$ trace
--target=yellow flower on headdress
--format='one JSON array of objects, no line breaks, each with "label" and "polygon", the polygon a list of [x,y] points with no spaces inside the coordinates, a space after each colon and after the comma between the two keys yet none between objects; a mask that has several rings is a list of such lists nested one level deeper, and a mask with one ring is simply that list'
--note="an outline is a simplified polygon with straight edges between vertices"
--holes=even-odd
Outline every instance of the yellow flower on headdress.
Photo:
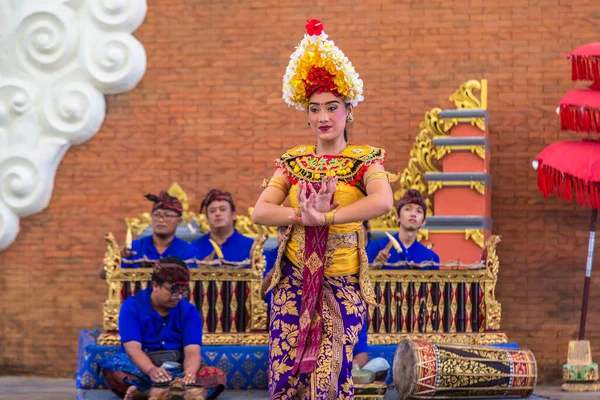
[{"label": "yellow flower on headdress", "polygon": [[307,32],[291,57],[283,79],[283,98],[289,106],[294,106],[299,110],[305,110],[308,105],[308,98],[315,92],[329,92],[341,96],[345,102],[356,106],[359,102],[364,100],[363,93],[363,82],[359,77],[351,63],[341,50],[331,40],[327,40],[328,36],[324,33],[321,21],[317,20],[308,20],[306,26]]}]

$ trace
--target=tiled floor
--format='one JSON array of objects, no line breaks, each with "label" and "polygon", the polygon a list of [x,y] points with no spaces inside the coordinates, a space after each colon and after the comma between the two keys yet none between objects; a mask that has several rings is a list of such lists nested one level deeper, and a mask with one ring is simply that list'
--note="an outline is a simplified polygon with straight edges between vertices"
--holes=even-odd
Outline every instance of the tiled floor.
[{"label": "tiled floor", "polygon": [[[50,379],[30,377],[0,377],[0,399],[5,400],[58,400],[75,399],[76,393],[74,380],[68,379]],[[594,393],[570,393],[562,392],[559,386],[539,386],[535,392],[539,396],[554,400],[600,400],[600,392]],[[225,400],[236,400],[240,399],[249,400],[260,400],[268,398],[266,391],[227,391],[218,399]],[[117,399],[108,392],[102,391],[96,391],[92,396],[88,395],[83,399],[96,400],[113,400]],[[391,390],[388,394],[387,399],[391,400],[397,398]]]}]

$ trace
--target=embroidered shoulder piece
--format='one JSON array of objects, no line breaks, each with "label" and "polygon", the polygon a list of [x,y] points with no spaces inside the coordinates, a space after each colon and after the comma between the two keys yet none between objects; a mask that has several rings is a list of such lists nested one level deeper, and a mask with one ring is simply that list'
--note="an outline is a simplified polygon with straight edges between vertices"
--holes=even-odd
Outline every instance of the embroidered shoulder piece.
[{"label": "embroidered shoulder piece", "polygon": [[353,185],[362,184],[362,177],[364,173],[373,162],[384,163],[386,155],[385,150],[367,145],[357,146],[350,145],[339,155],[327,156],[315,156],[315,146],[299,146],[289,150],[276,161],[277,167],[282,168],[293,185],[298,181],[319,182],[326,176],[338,176],[339,180]]}]

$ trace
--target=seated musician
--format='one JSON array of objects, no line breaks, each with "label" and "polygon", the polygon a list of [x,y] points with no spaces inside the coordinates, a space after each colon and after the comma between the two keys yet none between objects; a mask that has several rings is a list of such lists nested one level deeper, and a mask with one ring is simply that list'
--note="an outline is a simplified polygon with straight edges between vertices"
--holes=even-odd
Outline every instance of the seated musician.
[{"label": "seated musician", "polygon": [[365,322],[358,336],[358,341],[353,350],[353,365],[357,365],[361,368],[369,369],[376,373],[375,380],[383,382],[387,379],[388,371],[390,367],[389,363],[383,358],[376,358],[370,361],[368,354],[368,343],[367,336],[368,326]]},{"label": "seated musician", "polygon": [[192,386],[216,387],[219,393],[224,390],[225,376],[223,372],[215,368],[200,368],[201,361],[200,348],[202,341],[202,321],[197,309],[188,301],[190,273],[185,263],[177,257],[165,257],[153,265],[152,285],[124,301],[119,312],[119,331],[125,354],[111,355],[103,366],[106,370],[107,381],[113,391],[122,394],[125,385],[131,385],[126,390],[126,400],[143,393],[157,395],[153,387],[164,386],[176,378],[181,378],[177,381]]},{"label": "seated musician", "polygon": [[391,264],[401,262],[405,262],[408,264],[399,266],[400,269],[407,269],[411,265],[415,264],[419,269],[439,269],[439,264],[440,260],[437,254],[417,241],[417,232],[426,222],[426,205],[425,200],[419,191],[412,189],[408,189],[404,194],[397,207],[399,229],[398,233],[393,235],[402,250],[399,253],[391,244],[389,238],[383,238],[372,241],[366,248],[367,253],[370,264],[376,268],[391,269],[383,264]]},{"label": "seated musician", "polygon": [[[176,198],[171,196],[165,191],[161,191],[159,196],[148,194],[144,197],[153,202],[151,215],[152,221],[152,235],[141,239],[132,241],[131,250],[124,247],[121,250],[122,263],[121,268],[136,268],[144,266],[145,262],[134,263],[133,261],[147,259],[145,260],[156,261],[163,257],[174,256],[186,261],[195,258],[195,252],[193,247],[187,242],[181,239],[176,236],[176,230],[182,221],[181,217],[183,208],[181,202]],[[102,264],[99,275],[101,279],[105,279],[105,274],[104,267]],[[190,267],[195,267],[195,264],[190,264]]]},{"label": "seated musician", "polygon": [[201,260],[209,261],[222,257],[225,261],[241,262],[249,259],[251,250],[254,240],[239,233],[235,228],[236,211],[232,196],[227,192],[223,192],[217,189],[212,189],[206,196],[201,205],[200,213],[205,212],[210,229],[209,233],[192,242],[196,252],[196,259]]}]

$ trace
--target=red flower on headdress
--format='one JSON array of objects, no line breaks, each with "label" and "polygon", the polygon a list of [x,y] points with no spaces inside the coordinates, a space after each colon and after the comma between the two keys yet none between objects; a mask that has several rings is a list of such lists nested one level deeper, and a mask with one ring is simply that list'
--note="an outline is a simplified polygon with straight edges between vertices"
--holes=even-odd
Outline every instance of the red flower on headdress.
[{"label": "red flower on headdress", "polygon": [[337,88],[334,82],[334,76],[326,70],[319,67],[313,66],[309,72],[305,81],[305,95],[307,99],[314,93],[318,93],[329,92],[333,94],[338,97],[341,95],[337,92]]},{"label": "red flower on headdress", "polygon": [[323,31],[324,27],[321,21],[316,19],[310,19],[312,20],[307,20],[307,24],[305,26],[308,35],[312,36],[316,36],[320,35]]}]

